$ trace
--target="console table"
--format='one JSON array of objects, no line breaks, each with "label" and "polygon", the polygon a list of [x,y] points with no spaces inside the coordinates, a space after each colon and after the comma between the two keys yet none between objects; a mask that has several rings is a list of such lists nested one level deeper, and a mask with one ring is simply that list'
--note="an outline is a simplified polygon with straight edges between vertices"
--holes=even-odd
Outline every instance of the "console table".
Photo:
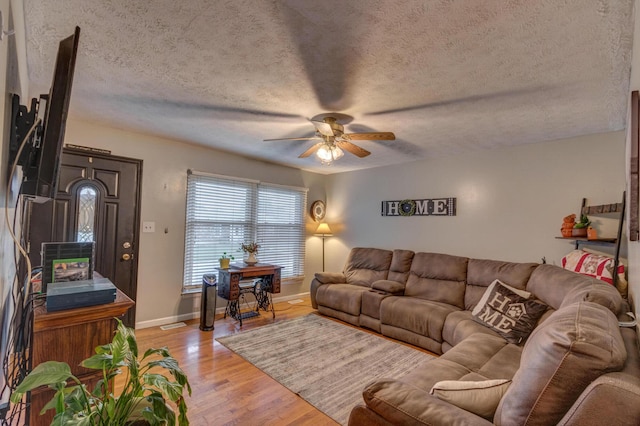
[{"label": "console table", "polygon": [[[273,306],[272,297],[272,293],[280,293],[281,281],[281,272],[282,266],[260,263],[250,266],[243,263],[232,263],[228,269],[218,268],[218,296],[227,300],[227,306],[225,310],[225,317],[228,315],[240,322],[240,326],[242,326],[242,319],[257,315],[258,311],[262,309],[266,311],[270,310],[275,318],[275,311]],[[249,292],[253,293],[256,298],[256,305],[255,312],[250,312],[243,315],[240,311],[240,295]],[[255,284],[248,287],[241,287],[240,280],[256,279]]]},{"label": "console table", "polygon": [[[115,329],[115,322],[114,317],[121,317],[134,305],[133,301],[118,289],[116,293],[116,300],[111,303],[51,312],[47,312],[44,304],[34,307],[32,359],[32,367],[48,360],[66,362],[71,368],[72,373],[82,381],[91,391],[97,381],[102,379],[102,371],[87,369],[79,365],[81,361],[95,354],[95,347],[111,342]],[[53,396],[54,392],[48,388],[44,387],[31,391],[30,426],[49,425],[54,415],[54,410],[50,410],[43,415],[39,415],[40,411]]]}]

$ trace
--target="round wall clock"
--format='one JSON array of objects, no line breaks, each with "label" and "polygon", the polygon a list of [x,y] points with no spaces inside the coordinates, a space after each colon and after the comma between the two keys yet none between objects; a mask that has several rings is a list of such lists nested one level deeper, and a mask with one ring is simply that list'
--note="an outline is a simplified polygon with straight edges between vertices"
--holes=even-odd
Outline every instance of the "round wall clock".
[{"label": "round wall clock", "polygon": [[319,200],[312,202],[311,209],[311,215],[316,222],[320,222],[325,216],[326,211],[326,207],[324,202],[320,200]]}]

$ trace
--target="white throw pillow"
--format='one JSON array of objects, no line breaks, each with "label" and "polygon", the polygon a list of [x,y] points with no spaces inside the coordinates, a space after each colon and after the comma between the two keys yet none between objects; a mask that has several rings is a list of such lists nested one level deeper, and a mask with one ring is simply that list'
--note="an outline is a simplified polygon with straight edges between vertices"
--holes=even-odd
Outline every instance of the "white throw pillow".
[{"label": "white throw pillow", "polygon": [[511,383],[510,379],[495,379],[497,380],[474,381],[441,381],[436,383],[430,391],[430,394],[453,405],[487,419],[492,419],[499,403]]}]

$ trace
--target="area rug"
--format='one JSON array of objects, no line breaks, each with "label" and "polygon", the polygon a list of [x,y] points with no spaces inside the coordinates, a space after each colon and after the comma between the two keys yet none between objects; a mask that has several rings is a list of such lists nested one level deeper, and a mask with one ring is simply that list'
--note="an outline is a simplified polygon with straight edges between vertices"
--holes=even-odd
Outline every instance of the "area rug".
[{"label": "area rug", "polygon": [[346,425],[352,408],[362,401],[362,391],[367,384],[376,379],[386,377],[397,378],[416,368],[418,364],[435,359],[430,355],[412,348],[314,314],[219,338],[219,342],[251,363],[339,423]]}]

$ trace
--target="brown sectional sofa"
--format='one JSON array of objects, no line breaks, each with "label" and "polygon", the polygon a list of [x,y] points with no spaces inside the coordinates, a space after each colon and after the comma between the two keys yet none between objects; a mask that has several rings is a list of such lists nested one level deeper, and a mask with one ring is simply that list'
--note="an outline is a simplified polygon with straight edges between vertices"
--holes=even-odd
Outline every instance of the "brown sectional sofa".
[{"label": "brown sectional sofa", "polygon": [[[474,259],[443,254],[369,248],[353,248],[341,273],[318,273],[311,284],[311,303],[321,313],[443,355],[407,375],[373,382],[363,392],[364,403],[353,408],[349,425],[443,424],[551,425],[640,424],[640,359],[636,329],[619,328],[617,316],[623,313],[626,306],[616,289],[606,283],[550,265]],[[525,290],[549,306],[528,339],[517,344],[507,342],[501,335],[472,318],[472,312],[491,283],[497,279],[519,290]],[[483,417],[453,404],[429,393],[433,386],[448,381],[460,384],[506,378],[511,381],[496,401],[490,417]],[[474,401],[478,394],[471,391],[455,391],[455,396]]]}]

